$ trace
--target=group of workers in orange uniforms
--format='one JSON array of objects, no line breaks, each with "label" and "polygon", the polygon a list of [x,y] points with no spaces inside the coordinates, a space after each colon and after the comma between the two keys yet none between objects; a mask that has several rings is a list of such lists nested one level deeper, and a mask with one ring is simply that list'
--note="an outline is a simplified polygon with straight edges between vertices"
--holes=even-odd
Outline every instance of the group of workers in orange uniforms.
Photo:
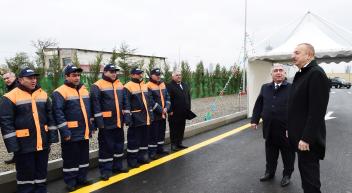
[{"label": "group of workers in orange uniforms", "polygon": [[[63,176],[67,190],[71,191],[91,183],[87,178],[89,163],[89,139],[95,131],[99,130],[98,136],[99,150],[99,169],[102,180],[107,180],[115,173],[128,172],[128,168],[136,168],[168,153],[163,146],[165,138],[166,118],[167,114],[170,110],[170,99],[164,82],[160,79],[161,73],[159,68],[153,69],[150,73],[150,81],[144,84],[143,77],[144,71],[138,68],[133,68],[130,72],[132,80],[123,85],[118,78],[118,69],[114,64],[109,64],[104,66],[101,79],[91,85],[90,91],[80,82],[81,68],[71,65],[65,66],[64,71],[65,83],[52,92],[51,101],[46,92],[39,87],[38,80],[38,75],[33,69],[27,68],[22,70],[18,75],[18,87],[4,95],[0,108],[8,111],[0,111],[0,124],[3,137],[8,152],[14,152],[17,175],[17,191],[21,193],[28,192],[46,192],[47,165],[51,143],[59,142],[58,132],[60,136],[63,164]],[[128,167],[123,165],[125,136],[123,126],[128,126],[127,135],[127,161]]]}]

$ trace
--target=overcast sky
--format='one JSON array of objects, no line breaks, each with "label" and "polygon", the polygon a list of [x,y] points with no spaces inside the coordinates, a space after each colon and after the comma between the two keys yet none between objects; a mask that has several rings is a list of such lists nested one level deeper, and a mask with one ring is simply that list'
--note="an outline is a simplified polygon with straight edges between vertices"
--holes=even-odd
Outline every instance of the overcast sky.
[{"label": "overcast sky", "polygon": [[[188,60],[193,66],[198,60],[203,60],[206,65],[218,63],[229,66],[237,60],[239,52],[243,44],[244,16],[244,0],[124,0],[36,0],[32,1],[24,0],[0,0],[0,64],[4,63],[5,59],[14,56],[16,52],[26,52],[33,58],[34,50],[31,44],[31,40],[52,38],[58,41],[60,47],[66,47],[110,51],[122,42],[126,42],[133,48],[137,48],[138,54],[168,57],[168,62],[172,65],[180,60]],[[248,0],[248,32],[254,45],[283,26],[300,18],[309,10],[322,17],[347,29],[352,31],[352,19],[351,14],[352,0],[342,0],[324,1],[318,0]]]}]

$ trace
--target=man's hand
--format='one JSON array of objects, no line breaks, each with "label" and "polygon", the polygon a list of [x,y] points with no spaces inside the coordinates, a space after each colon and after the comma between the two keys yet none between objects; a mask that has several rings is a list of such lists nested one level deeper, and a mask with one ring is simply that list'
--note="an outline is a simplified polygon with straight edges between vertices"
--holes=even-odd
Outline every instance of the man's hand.
[{"label": "man's hand", "polygon": [[309,144],[301,140],[300,140],[298,145],[298,149],[301,151],[310,151]]},{"label": "man's hand", "polygon": [[167,111],[167,109],[165,107],[162,112],[162,119],[166,119]]},{"label": "man's hand", "polygon": [[71,138],[71,136],[67,136],[69,137],[64,137],[64,141],[69,141]]},{"label": "man's hand", "polygon": [[256,130],[258,127],[258,125],[254,123],[251,123],[251,127]]},{"label": "man's hand", "polygon": [[169,115],[172,116],[173,116],[173,112],[170,112]]}]

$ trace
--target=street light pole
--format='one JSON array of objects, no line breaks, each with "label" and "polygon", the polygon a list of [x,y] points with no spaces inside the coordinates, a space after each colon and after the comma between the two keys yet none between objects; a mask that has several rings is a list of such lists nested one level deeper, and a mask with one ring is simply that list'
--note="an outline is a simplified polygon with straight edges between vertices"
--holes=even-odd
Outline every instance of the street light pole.
[{"label": "street light pole", "polygon": [[246,31],[247,25],[247,0],[245,0],[245,13],[244,30],[244,35],[243,50],[244,54],[243,61],[243,86],[242,90],[246,92],[247,91],[246,78],[247,77],[246,70],[247,53],[247,29]]}]

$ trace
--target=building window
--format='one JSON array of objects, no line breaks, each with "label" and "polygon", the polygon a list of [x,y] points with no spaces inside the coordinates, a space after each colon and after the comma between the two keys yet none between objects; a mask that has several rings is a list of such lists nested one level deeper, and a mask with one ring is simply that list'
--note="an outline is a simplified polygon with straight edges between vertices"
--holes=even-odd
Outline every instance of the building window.
[{"label": "building window", "polygon": [[62,58],[63,64],[63,66],[67,66],[68,64],[72,64],[72,62],[71,58]]},{"label": "building window", "polygon": [[53,59],[49,59],[49,68],[52,68],[53,66]]}]

